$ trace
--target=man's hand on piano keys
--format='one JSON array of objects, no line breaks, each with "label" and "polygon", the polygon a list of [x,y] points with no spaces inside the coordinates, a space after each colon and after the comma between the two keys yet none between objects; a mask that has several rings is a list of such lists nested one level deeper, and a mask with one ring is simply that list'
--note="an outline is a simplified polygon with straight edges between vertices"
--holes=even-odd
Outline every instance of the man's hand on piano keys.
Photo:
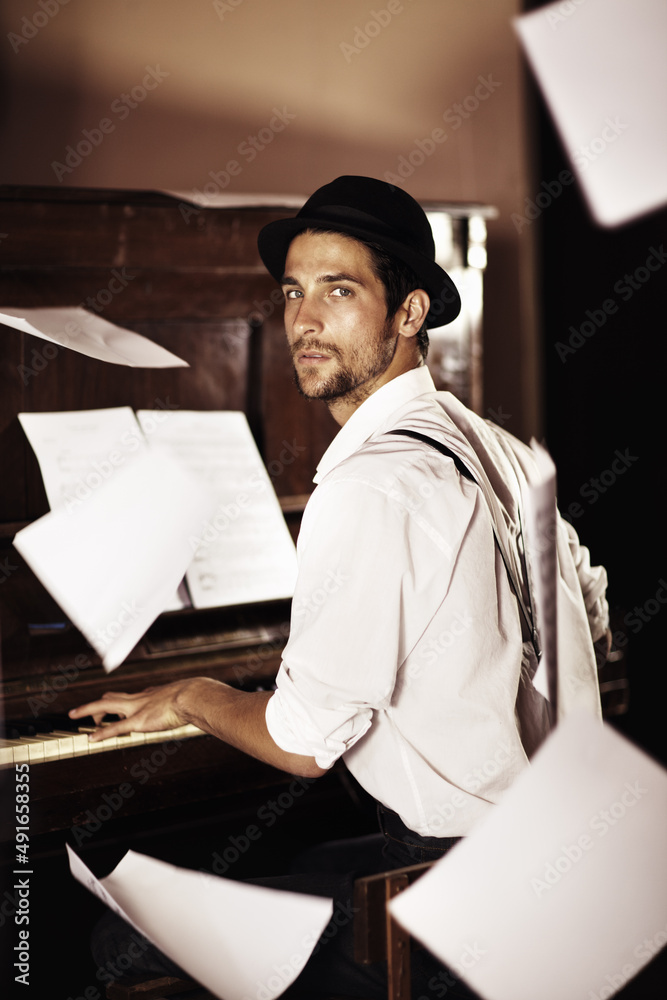
[{"label": "man's hand on piano keys", "polygon": [[[266,724],[266,706],[273,692],[264,691],[246,692],[207,677],[194,677],[162,686],[150,688],[135,694],[108,692],[100,699],[71,710],[68,715],[73,719],[92,716],[98,729],[88,737],[95,742],[134,732],[155,732],[190,724],[263,761],[290,773],[310,777],[318,777],[326,772],[313,757],[284,750],[273,741]],[[103,724],[106,714],[120,716],[120,720]]]},{"label": "man's hand on piano keys", "polygon": [[[98,729],[89,735],[89,741],[94,742],[133,732],[155,732],[174,729],[188,721],[181,717],[176,707],[178,698],[189,681],[185,680],[161,686],[148,688],[139,693],[107,692],[98,700],[78,707],[69,711],[69,717],[76,720],[91,715]],[[105,715],[115,715],[120,717],[117,722],[102,723]]]}]

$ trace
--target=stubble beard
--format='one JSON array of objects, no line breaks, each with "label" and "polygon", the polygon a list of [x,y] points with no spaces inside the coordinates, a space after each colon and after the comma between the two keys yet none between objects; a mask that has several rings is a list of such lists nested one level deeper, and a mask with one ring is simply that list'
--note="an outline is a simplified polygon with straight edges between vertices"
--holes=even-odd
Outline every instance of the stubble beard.
[{"label": "stubble beard", "polygon": [[[296,387],[299,393],[307,399],[328,402],[344,399],[357,405],[371,394],[374,381],[386,371],[394,356],[398,340],[394,335],[388,322],[382,330],[374,351],[368,356],[364,356],[364,352],[356,350],[349,352],[345,360],[338,348],[330,344],[311,342],[307,345],[309,350],[322,352],[338,362],[336,369],[327,376],[318,376],[317,372],[309,370],[300,372],[295,363],[293,375]],[[292,347],[293,356],[304,347],[304,342],[299,340]]]}]

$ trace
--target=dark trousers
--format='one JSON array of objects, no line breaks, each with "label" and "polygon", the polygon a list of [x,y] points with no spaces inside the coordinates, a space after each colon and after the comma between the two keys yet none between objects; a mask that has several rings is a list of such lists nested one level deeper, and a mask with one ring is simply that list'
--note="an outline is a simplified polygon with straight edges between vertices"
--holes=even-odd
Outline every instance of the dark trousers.
[{"label": "dark trousers", "polygon": [[[316,998],[336,994],[349,997],[385,1000],[387,988],[386,963],[380,962],[365,966],[356,963],[353,954],[353,885],[356,877],[439,859],[457,842],[458,838],[423,838],[409,830],[395,813],[378,806],[380,834],[320,845],[306,852],[295,860],[290,874],[271,878],[248,879],[247,882],[267,887],[333,898],[333,914],[307,964],[294,983],[283,995],[288,998]],[[124,977],[152,974],[189,976],[112,912],[105,915],[93,931],[92,944],[93,956],[100,967],[117,969]],[[424,949],[416,948],[412,954],[412,1000],[434,1000],[445,997],[470,999],[476,995]]]}]

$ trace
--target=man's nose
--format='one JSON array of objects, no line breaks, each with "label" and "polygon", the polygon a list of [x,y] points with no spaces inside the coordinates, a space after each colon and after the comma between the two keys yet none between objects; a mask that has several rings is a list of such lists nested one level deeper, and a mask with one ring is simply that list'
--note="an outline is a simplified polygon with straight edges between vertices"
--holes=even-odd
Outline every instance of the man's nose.
[{"label": "man's nose", "polygon": [[320,330],[322,325],[318,307],[315,300],[304,295],[299,301],[293,318],[292,327],[295,333],[301,336],[306,333]]}]

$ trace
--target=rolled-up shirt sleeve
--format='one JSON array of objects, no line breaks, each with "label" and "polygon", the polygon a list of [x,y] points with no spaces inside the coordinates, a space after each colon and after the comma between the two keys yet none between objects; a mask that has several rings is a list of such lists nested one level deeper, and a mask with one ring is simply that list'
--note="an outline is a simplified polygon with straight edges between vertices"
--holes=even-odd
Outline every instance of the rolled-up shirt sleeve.
[{"label": "rolled-up shirt sleeve", "polygon": [[372,722],[372,710],[369,706],[364,709],[357,707],[351,717],[348,711],[333,708],[324,708],[305,703],[298,686],[293,682],[288,668],[282,664],[277,680],[277,688],[267,705],[266,716],[267,728],[275,743],[288,752],[314,757],[319,767],[327,769],[367,731]]}]

